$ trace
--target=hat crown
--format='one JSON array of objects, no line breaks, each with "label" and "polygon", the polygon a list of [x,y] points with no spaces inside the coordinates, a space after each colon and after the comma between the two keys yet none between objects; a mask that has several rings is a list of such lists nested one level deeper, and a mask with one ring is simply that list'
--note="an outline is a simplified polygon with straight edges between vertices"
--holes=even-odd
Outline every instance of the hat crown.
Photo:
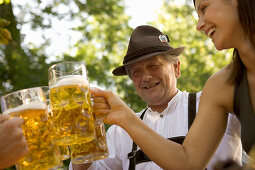
[{"label": "hat crown", "polygon": [[159,55],[165,55],[168,57],[179,56],[185,48],[183,47],[174,48],[170,46],[168,36],[164,34],[159,30],[158,29],[148,25],[142,25],[134,29],[131,35],[126,55],[124,56],[123,65],[116,68],[111,72],[116,76],[127,75],[126,68],[126,66],[134,63],[148,58],[151,57]]},{"label": "hat crown", "polygon": [[133,30],[133,32],[130,38],[130,39],[126,56],[124,58],[123,64],[142,55],[148,54],[154,52],[166,51],[173,48],[169,45],[167,36],[165,35],[160,31],[158,29],[148,25],[142,25],[144,26],[139,26]]}]

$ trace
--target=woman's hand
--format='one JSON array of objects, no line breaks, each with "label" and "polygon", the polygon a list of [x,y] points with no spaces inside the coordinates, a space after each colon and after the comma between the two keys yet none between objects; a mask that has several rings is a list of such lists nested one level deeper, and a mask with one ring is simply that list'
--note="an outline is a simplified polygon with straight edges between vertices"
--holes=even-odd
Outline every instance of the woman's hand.
[{"label": "woman's hand", "polygon": [[91,91],[94,104],[93,109],[94,107],[94,113],[97,115],[101,115],[99,116],[105,115],[104,122],[108,124],[116,124],[120,126],[124,126],[125,123],[128,123],[133,116],[136,116],[132,110],[116,95],[113,92],[99,89],[100,88],[91,88]]}]

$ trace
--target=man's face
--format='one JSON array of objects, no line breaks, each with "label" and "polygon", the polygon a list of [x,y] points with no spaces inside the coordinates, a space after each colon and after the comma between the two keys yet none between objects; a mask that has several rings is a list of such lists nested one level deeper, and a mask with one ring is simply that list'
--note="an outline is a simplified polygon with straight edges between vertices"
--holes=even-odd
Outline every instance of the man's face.
[{"label": "man's face", "polygon": [[130,76],[134,84],[136,91],[141,98],[150,106],[160,105],[168,103],[175,94],[177,90],[176,85],[176,80],[180,75],[180,62],[173,64],[170,63],[160,56],[155,56],[135,63],[128,66]]}]

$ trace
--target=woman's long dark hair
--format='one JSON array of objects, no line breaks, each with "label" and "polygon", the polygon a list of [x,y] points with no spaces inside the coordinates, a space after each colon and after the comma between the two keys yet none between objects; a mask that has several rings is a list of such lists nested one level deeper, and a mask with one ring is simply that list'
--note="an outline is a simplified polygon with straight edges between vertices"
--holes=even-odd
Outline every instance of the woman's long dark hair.
[{"label": "woman's long dark hair", "polygon": [[[243,29],[249,40],[255,49],[255,9],[255,1],[253,0],[238,0],[238,11],[239,19]],[[228,79],[228,82],[232,84],[235,83],[239,83],[243,72],[244,67],[245,67],[240,58],[240,56],[237,49],[235,49],[234,48],[232,61],[230,65],[231,67],[231,73]]]},{"label": "woman's long dark hair", "polygon": [[[237,0],[238,2],[238,11],[239,19],[243,29],[249,40],[255,49],[255,4],[255,0]],[[227,81],[227,82],[232,84],[237,83],[239,83],[244,69],[245,67],[240,58],[240,56],[237,49],[235,49],[234,48],[232,61],[229,67],[231,69],[231,73]],[[195,6],[195,0],[193,0],[194,4]]]}]

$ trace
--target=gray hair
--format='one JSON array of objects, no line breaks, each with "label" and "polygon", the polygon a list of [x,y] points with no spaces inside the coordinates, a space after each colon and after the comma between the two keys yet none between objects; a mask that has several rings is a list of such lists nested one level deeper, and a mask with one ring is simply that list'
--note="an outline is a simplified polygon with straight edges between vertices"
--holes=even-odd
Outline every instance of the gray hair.
[{"label": "gray hair", "polygon": [[[175,64],[179,62],[179,56],[177,55],[161,54],[162,55],[157,55],[159,56],[168,63],[171,64]],[[128,76],[129,76],[130,79],[132,79],[130,71],[126,65],[125,67],[126,71]]]},{"label": "gray hair", "polygon": [[177,55],[171,55],[168,54],[164,55],[159,55],[163,57],[162,58],[171,64],[175,64],[179,62],[179,56]]}]

